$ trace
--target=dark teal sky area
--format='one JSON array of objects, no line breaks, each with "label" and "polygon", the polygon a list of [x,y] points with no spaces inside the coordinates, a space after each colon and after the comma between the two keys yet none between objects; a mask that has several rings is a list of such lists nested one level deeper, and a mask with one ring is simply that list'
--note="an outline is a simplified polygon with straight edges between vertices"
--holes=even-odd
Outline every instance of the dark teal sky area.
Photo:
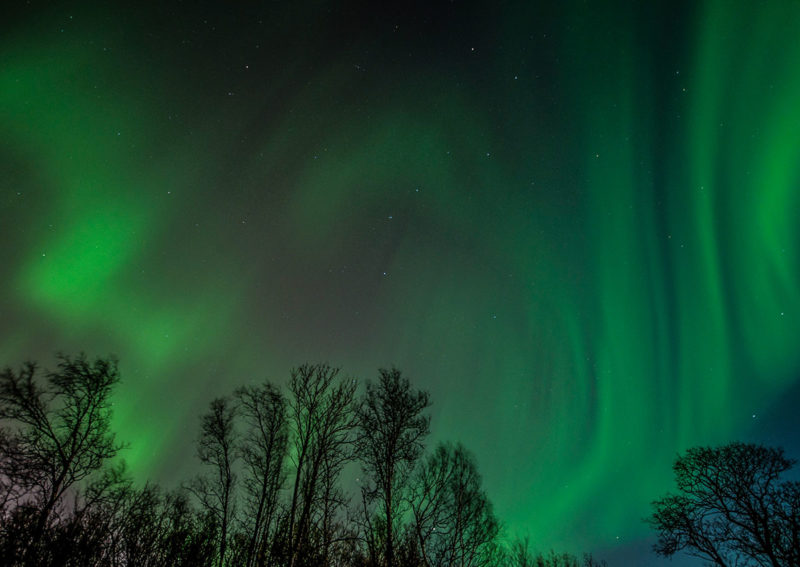
[{"label": "dark teal sky area", "polygon": [[434,439],[461,440],[475,452],[491,499],[511,534],[528,534],[537,547],[595,551],[621,564],[663,564],[648,556],[647,504],[671,487],[670,462],[686,447],[740,439],[783,445],[800,457],[796,414],[800,355],[800,2],[713,2],[315,2],[106,4],[31,2],[0,23],[0,363],[15,366],[27,359],[51,361],[55,351],[118,355],[124,379],[115,399],[115,425],[131,446],[125,456],[137,476],[175,482],[194,471],[193,446],[199,414],[211,398],[250,381],[286,381],[292,365],[325,360],[360,378],[375,378],[379,366],[396,365],[432,396]]}]

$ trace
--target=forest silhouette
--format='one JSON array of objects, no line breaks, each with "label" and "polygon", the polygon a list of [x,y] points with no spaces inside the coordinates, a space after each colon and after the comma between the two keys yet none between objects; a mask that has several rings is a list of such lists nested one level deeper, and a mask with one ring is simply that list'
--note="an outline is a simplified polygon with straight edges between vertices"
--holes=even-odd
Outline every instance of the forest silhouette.
[{"label": "forest silhouette", "polygon": [[[534,553],[525,539],[508,541],[484,489],[474,455],[460,443],[425,444],[430,432],[429,397],[395,368],[385,369],[359,393],[357,381],[327,364],[304,364],[293,369],[285,389],[268,382],[243,387],[211,401],[200,419],[196,442],[199,473],[170,491],[152,482],[135,483],[121,458],[124,447],[111,427],[113,390],[121,378],[115,358],[90,359],[83,355],[59,355],[56,370],[41,372],[35,363],[25,363],[17,372],[6,367],[0,378],[0,566],[211,566],[498,567],[596,567],[606,564],[588,555]],[[675,463],[678,493],[654,502],[650,522],[660,537],[654,551],[668,557],[683,550],[723,567],[750,563],[778,567],[800,565],[800,490],[797,483],[780,479],[794,463],[779,450],[738,443],[718,449],[692,449]],[[356,491],[344,489],[343,472],[352,465],[360,470]]]}]

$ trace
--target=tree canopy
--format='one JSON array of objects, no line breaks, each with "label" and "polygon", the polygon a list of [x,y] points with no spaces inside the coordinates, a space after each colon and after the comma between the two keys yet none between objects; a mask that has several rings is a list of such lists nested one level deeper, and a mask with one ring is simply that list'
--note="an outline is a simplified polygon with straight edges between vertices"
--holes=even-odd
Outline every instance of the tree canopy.
[{"label": "tree canopy", "polygon": [[[520,544],[503,545],[502,526],[483,487],[476,459],[462,443],[440,442],[428,452],[426,442],[430,432],[429,397],[397,369],[379,370],[377,381],[367,381],[359,394],[359,382],[327,364],[303,364],[291,370],[284,390],[269,381],[240,388],[211,401],[197,421],[195,444],[199,474],[172,491],[151,482],[138,486],[119,458],[123,449],[111,427],[113,390],[121,378],[114,358],[90,359],[83,355],[59,357],[55,370],[42,372],[34,362],[0,372],[0,565],[12,567],[100,566],[123,567],[345,567],[565,567],[596,565],[569,554],[536,555]],[[360,492],[352,496],[341,479],[346,468],[360,471]]]},{"label": "tree canopy", "polygon": [[690,449],[677,459],[673,467],[677,491],[654,502],[650,523],[659,536],[653,549],[658,554],[669,558],[681,550],[719,567],[763,566],[768,567],[800,567],[800,483],[785,478],[785,474],[795,465],[795,461],[786,457],[782,449],[736,442],[718,448],[700,447]]}]

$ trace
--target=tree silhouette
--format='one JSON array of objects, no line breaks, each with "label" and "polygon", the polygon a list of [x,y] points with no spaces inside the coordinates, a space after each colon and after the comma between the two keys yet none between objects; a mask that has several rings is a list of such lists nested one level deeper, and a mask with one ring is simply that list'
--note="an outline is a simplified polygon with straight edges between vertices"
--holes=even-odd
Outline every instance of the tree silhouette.
[{"label": "tree silhouette", "polygon": [[236,441],[234,426],[236,411],[230,400],[226,398],[217,398],[211,402],[208,412],[201,417],[201,433],[197,443],[197,454],[202,463],[211,467],[212,471],[207,475],[198,476],[189,486],[190,491],[197,496],[204,508],[212,513],[219,526],[218,545],[218,565],[222,567],[225,563],[227,550],[229,530],[234,512],[236,475],[233,469],[237,456],[235,449]]},{"label": "tree silhouette", "polygon": [[[34,363],[0,373],[0,565],[12,567],[264,567],[597,567],[600,563],[566,554],[534,555],[520,545],[507,551],[498,543],[499,525],[482,485],[474,457],[460,444],[441,444],[423,460],[424,441],[430,429],[428,393],[414,389],[398,369],[381,370],[377,383],[367,382],[363,396],[357,400],[355,379],[339,379],[339,370],[326,364],[306,364],[293,369],[286,396],[273,384],[241,387],[230,397],[215,398],[201,417],[196,453],[204,471],[178,491],[166,491],[150,481],[139,487],[116,456],[121,448],[110,429],[112,389],[119,379],[115,360],[60,356],[57,370],[39,375]],[[754,500],[771,514],[768,542],[779,565],[797,565],[799,492],[797,483],[775,481]],[[361,465],[361,499],[354,507],[342,479],[345,468]],[[776,478],[792,462],[776,459],[764,478]]]},{"label": "tree silhouette", "polygon": [[205,511],[198,512],[192,508],[186,493],[182,491],[164,493],[157,485],[148,483],[141,489],[130,488],[116,502],[110,502],[108,507],[94,513],[106,514],[110,519],[107,535],[107,549],[99,565],[124,566],[173,566],[177,567],[210,566],[216,560],[217,544],[217,526],[214,517]]},{"label": "tree silhouette", "polygon": [[3,423],[0,448],[3,483],[3,499],[6,506],[13,503],[15,520],[27,525],[28,535],[16,543],[27,564],[40,564],[40,548],[45,531],[56,521],[65,504],[65,495],[97,471],[121,449],[110,429],[111,415],[110,393],[119,380],[116,360],[99,358],[90,362],[84,354],[73,357],[59,354],[57,370],[46,373],[44,381],[37,378],[37,367],[33,362],[26,363],[18,373],[7,367],[0,375],[0,419]]},{"label": "tree silhouette", "polygon": [[354,424],[353,408],[355,396],[356,382],[351,379],[337,382],[338,369],[325,364],[305,364],[293,370],[289,386],[290,393],[289,412],[294,444],[293,458],[295,474],[288,517],[288,527],[285,538],[288,545],[289,566],[294,567],[307,564],[317,564],[328,551],[322,546],[310,546],[312,531],[318,534],[324,530],[323,525],[331,519],[339,495],[330,489],[336,481],[343,465],[350,458]]},{"label": "tree silhouette", "polygon": [[585,553],[580,557],[567,552],[558,553],[552,550],[547,553],[540,553],[536,554],[531,550],[528,538],[514,538],[505,550],[503,563],[504,567],[607,567],[606,560],[597,560],[589,553]]},{"label": "tree silhouette", "polygon": [[474,457],[460,444],[439,444],[417,470],[411,484],[411,508],[414,521],[414,530],[425,566],[484,567],[496,563],[498,546],[497,540],[500,529],[499,523],[493,513],[491,505],[483,490]]},{"label": "tree silhouette", "polygon": [[256,564],[259,555],[263,558],[270,546],[270,539],[275,527],[279,491],[285,483],[286,473],[284,464],[288,443],[288,429],[286,401],[278,389],[267,382],[264,386],[239,388],[236,392],[240,414],[246,429],[240,441],[240,451],[246,467],[246,475],[243,482],[247,497],[246,521],[247,525],[247,548],[244,564],[248,567]]},{"label": "tree silhouette", "polygon": [[732,443],[718,448],[694,447],[678,458],[673,467],[678,493],[665,496],[653,503],[654,512],[648,521],[658,533],[658,540],[654,547],[656,554],[669,557],[682,550],[722,567],[753,565],[775,567],[800,567],[800,483],[782,479],[782,475],[796,463],[785,457],[783,450],[754,444]]},{"label": "tree silhouette", "polygon": [[[368,481],[363,484],[363,495],[365,506],[365,515],[369,515],[368,504],[375,502],[379,504],[381,515],[373,521],[366,517],[367,524],[373,526],[372,531],[377,532],[378,541],[370,545],[375,563],[381,562],[387,567],[395,567],[395,542],[398,530],[397,524],[403,513],[409,476],[423,449],[423,442],[430,429],[430,418],[422,412],[430,405],[428,392],[413,390],[408,379],[403,377],[400,371],[394,368],[390,370],[381,369],[378,383],[367,382],[366,391],[357,411],[359,431],[357,450]],[[369,539],[374,537],[374,533],[367,533]]]}]

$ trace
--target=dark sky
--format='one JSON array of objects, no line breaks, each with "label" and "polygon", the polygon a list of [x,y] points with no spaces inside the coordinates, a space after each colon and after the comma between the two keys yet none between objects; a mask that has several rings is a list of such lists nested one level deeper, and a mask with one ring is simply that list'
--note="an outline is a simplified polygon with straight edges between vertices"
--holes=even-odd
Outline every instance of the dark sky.
[{"label": "dark sky", "polygon": [[651,501],[671,488],[670,466],[678,452],[692,446],[742,440],[783,444],[795,456],[800,353],[800,190],[800,3],[788,1],[726,2],[424,2],[102,3],[21,2],[0,23],[0,355],[1,363],[16,366],[27,358],[50,363],[55,351],[118,355],[124,379],[115,400],[115,421],[134,474],[172,484],[193,472],[197,417],[211,399],[252,381],[286,382],[292,365],[326,360],[359,379],[375,378],[379,367],[395,365],[432,396],[433,439],[460,440],[476,454],[488,494],[510,534],[527,534],[540,549],[593,550],[615,565],[663,565],[648,552],[652,539],[643,521]]}]

